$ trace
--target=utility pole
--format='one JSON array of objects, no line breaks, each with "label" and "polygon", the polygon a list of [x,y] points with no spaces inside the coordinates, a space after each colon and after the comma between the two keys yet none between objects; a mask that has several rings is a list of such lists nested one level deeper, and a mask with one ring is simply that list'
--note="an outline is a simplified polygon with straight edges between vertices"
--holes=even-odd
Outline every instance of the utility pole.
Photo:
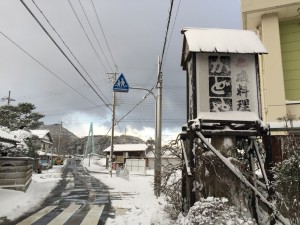
[{"label": "utility pole", "polygon": [[[115,113],[116,97],[116,93],[117,92],[113,91],[112,110],[112,124],[111,131],[112,129],[111,138],[111,148],[109,162],[109,171],[111,178],[112,176],[112,163],[114,147],[114,134],[115,118]],[[106,74],[111,74],[113,75],[112,79],[114,84],[116,81],[116,76],[117,72],[113,72],[115,73],[108,73]]]},{"label": "utility pole", "polygon": [[158,89],[157,95],[156,108],[156,125],[155,152],[155,169],[154,188],[155,196],[158,197],[160,196],[161,182],[161,147],[162,127],[162,73],[160,67],[160,61],[158,56],[158,72],[157,91]]},{"label": "utility pole", "polygon": [[63,123],[61,120],[59,132],[58,146],[57,151],[57,155],[59,155],[60,149],[61,136],[62,128],[62,123]]},{"label": "utility pole", "polygon": [[16,101],[10,97],[11,95],[11,91],[9,91],[9,93],[8,97],[6,97],[2,98],[2,101],[6,101],[7,99],[7,105],[10,105],[11,100],[12,101]]}]

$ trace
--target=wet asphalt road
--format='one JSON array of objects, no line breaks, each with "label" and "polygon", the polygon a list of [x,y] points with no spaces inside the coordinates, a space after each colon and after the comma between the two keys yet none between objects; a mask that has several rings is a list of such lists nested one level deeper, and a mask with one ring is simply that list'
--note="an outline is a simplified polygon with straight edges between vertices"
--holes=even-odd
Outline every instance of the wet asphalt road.
[{"label": "wet asphalt road", "polygon": [[[29,217],[37,217],[39,211],[51,208],[51,211],[48,212],[35,222],[28,224],[38,225],[43,225],[51,223],[69,225],[78,225],[87,223],[90,225],[91,222],[83,221],[88,219],[93,220],[93,224],[101,225],[104,224],[108,217],[114,218],[114,212],[111,206],[111,198],[109,192],[109,188],[99,180],[91,176],[83,167],[80,161],[75,161],[75,159],[70,159],[68,163],[65,167],[62,174],[62,179],[55,188],[41,205],[39,209],[31,213],[25,215],[15,221],[6,221],[5,224],[10,225],[19,223],[19,222],[24,221],[22,224],[27,224],[24,220]],[[117,196],[113,197],[117,199]]]}]

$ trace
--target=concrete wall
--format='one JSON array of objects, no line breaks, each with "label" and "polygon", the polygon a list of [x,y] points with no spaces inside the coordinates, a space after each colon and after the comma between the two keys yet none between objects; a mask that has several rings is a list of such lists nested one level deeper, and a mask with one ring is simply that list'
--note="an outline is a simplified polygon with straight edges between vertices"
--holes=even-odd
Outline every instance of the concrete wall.
[{"label": "concrete wall", "polygon": [[267,49],[268,51],[268,55],[263,56],[263,66],[264,70],[263,74],[264,82],[265,86],[263,87],[265,91],[265,113],[263,117],[265,121],[276,121],[280,117],[286,115],[286,111],[285,92],[283,74],[282,62],[280,41],[278,15],[276,14],[269,14],[262,17],[261,34],[262,41]]},{"label": "concrete wall", "polygon": [[33,164],[34,160],[33,158],[25,157],[0,157],[0,187],[3,188],[26,191],[31,181],[33,168]]},{"label": "concrete wall", "polygon": [[[261,79],[262,77],[261,84],[263,120],[267,122],[272,122],[277,121],[277,118],[284,116],[288,113],[295,115],[299,115],[300,106],[300,101],[297,99],[288,99],[287,92],[284,81],[286,80],[284,66],[283,64],[282,49],[281,37],[280,24],[299,19],[300,0],[241,0],[241,11],[243,19],[243,29],[252,30],[256,31],[260,37],[268,52],[268,54],[260,57]],[[299,102],[293,102],[291,106],[286,100],[295,100]]]}]

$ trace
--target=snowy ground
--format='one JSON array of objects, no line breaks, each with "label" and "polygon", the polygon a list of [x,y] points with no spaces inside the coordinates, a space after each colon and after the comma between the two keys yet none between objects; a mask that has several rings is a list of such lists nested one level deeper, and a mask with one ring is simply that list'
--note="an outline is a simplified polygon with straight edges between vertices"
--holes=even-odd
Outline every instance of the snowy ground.
[{"label": "snowy ground", "polygon": [[[122,198],[121,200],[112,200],[112,205],[116,211],[115,219],[108,219],[105,225],[151,225],[149,224],[162,225],[171,224],[171,223],[166,214],[164,214],[162,209],[165,203],[163,197],[157,198],[155,197],[153,189],[153,183],[154,179],[153,175],[144,176],[139,174],[129,174],[128,180],[117,176],[114,172],[111,177],[99,161],[91,161],[88,167],[88,161],[84,161],[84,166],[88,171],[103,172],[91,174],[96,178],[100,180],[112,189],[111,194],[121,194]],[[147,174],[153,174],[153,171],[147,171]],[[124,192],[131,194],[129,195],[125,194],[122,196]]]},{"label": "snowy ground", "polygon": [[46,198],[51,191],[57,184],[60,179],[61,181],[61,172],[64,166],[55,166],[49,170],[45,170],[40,174],[33,174],[32,181],[29,187],[26,192],[3,189],[0,188],[0,209],[1,207],[0,214],[0,224],[4,223],[2,217],[7,217],[7,219],[11,220],[15,219],[19,217],[23,214],[34,210],[39,207],[40,203]]},{"label": "snowy ground", "polygon": [[[169,220],[162,210],[164,203],[163,197],[155,198],[153,190],[153,175],[147,176],[130,174],[128,180],[123,178],[117,177],[115,173],[111,177],[103,166],[99,165],[99,161],[90,160],[90,167],[87,160],[82,163],[86,169],[92,172],[102,172],[100,173],[92,173],[95,177],[103,182],[112,189],[110,193],[123,196],[120,200],[112,200],[112,205],[115,209],[116,213],[114,219],[108,219],[105,225],[123,225],[127,224],[134,225],[146,225],[153,224],[157,225],[162,224],[170,224]],[[27,191],[25,192],[2,189],[0,189],[0,224],[3,223],[2,217],[7,217],[7,219],[12,220],[19,217],[23,214],[38,208],[40,204],[54,188],[61,178],[61,172],[64,166],[54,166],[53,168],[47,171],[43,171],[42,174],[33,174],[32,182]],[[124,194],[124,192],[129,194]]]}]

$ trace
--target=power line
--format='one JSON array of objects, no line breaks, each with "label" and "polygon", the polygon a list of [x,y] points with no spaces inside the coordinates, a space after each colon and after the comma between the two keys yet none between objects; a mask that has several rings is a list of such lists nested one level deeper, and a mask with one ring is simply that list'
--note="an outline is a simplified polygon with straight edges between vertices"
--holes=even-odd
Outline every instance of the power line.
[{"label": "power line", "polygon": [[74,88],[65,81],[52,71],[35,58],[29,53],[19,45],[6,35],[1,31],[0,32],[1,34],[12,43],[27,55],[40,65],[49,72],[55,77],[69,87],[77,93],[82,97],[92,104],[96,106],[98,105],[96,104],[90,100]]},{"label": "power line", "polygon": [[102,32],[104,39],[106,43],[106,45],[107,47],[111,57],[115,67],[116,65],[116,64],[110,48],[105,34],[101,23],[97,12],[93,1],[94,0],[90,0],[93,6],[94,11],[96,15],[98,23]]},{"label": "power line", "polygon": [[68,50],[70,53],[74,58],[90,79],[98,90],[104,97],[106,100],[107,102],[108,100],[100,89],[96,84],[87,71],[82,65],[77,58],[73,53],[70,48],[66,43],[61,36],[56,30],[52,24],[50,22],[46,16],[43,12],[38,6],[34,0],[32,0],[32,1],[36,7],[38,9],[45,19],[50,26],[57,35]]},{"label": "power line", "polygon": [[[164,59],[164,55],[166,47],[167,40],[168,34],[170,23],[172,12],[174,0],[171,0],[168,16],[168,18],[165,34],[163,48],[159,64],[159,68],[158,77],[159,75],[160,77],[161,69],[162,71],[162,66]],[[159,81],[159,77],[158,78],[157,83],[157,85]]]},{"label": "power line", "polygon": [[83,6],[81,2],[81,0],[79,0],[80,5],[84,13],[85,17],[88,22],[89,26],[92,31],[93,34],[100,49],[103,55],[103,56],[111,70],[112,71],[113,71],[112,67],[111,67],[109,62],[108,61],[106,56],[98,39],[92,26],[89,19]]},{"label": "power line", "polygon": [[83,26],[83,25],[80,20],[72,4],[70,1],[71,0],[68,0],[68,2],[75,16],[86,36],[86,38],[87,38],[97,57],[100,62],[101,63],[105,70],[104,72],[107,73],[108,70],[107,69],[102,60],[93,44],[90,39],[86,31]]},{"label": "power line", "polygon": [[[159,64],[158,79],[156,85],[156,87],[159,82],[160,76],[159,76],[161,72],[161,68],[163,60],[165,50],[166,46],[167,39],[168,33],[170,22],[172,11],[174,0],[171,0],[171,2],[168,15],[167,27],[166,29],[164,41],[162,54],[161,57]],[[150,95],[150,92],[148,92],[140,102],[139,102],[128,112],[120,119],[116,122],[119,123],[121,121],[137,107]],[[155,87],[154,85],[150,90],[152,93],[152,91]]]},{"label": "power line", "polygon": [[[179,10],[181,4],[181,0],[179,0],[178,6],[177,9],[175,16],[174,22],[172,28],[169,41],[168,44],[166,52],[166,56],[170,45],[173,33],[177,18]],[[162,66],[163,68],[163,65]]]},{"label": "power line", "polygon": [[52,41],[55,45],[65,57],[77,72],[91,88],[94,92],[109,109],[112,110],[109,106],[103,99],[90,83],[87,80],[78,69],[66,54],[57,43],[45,28],[33,13],[26,4],[23,0],[20,0],[21,2],[28,11],[40,26],[47,35]]}]

